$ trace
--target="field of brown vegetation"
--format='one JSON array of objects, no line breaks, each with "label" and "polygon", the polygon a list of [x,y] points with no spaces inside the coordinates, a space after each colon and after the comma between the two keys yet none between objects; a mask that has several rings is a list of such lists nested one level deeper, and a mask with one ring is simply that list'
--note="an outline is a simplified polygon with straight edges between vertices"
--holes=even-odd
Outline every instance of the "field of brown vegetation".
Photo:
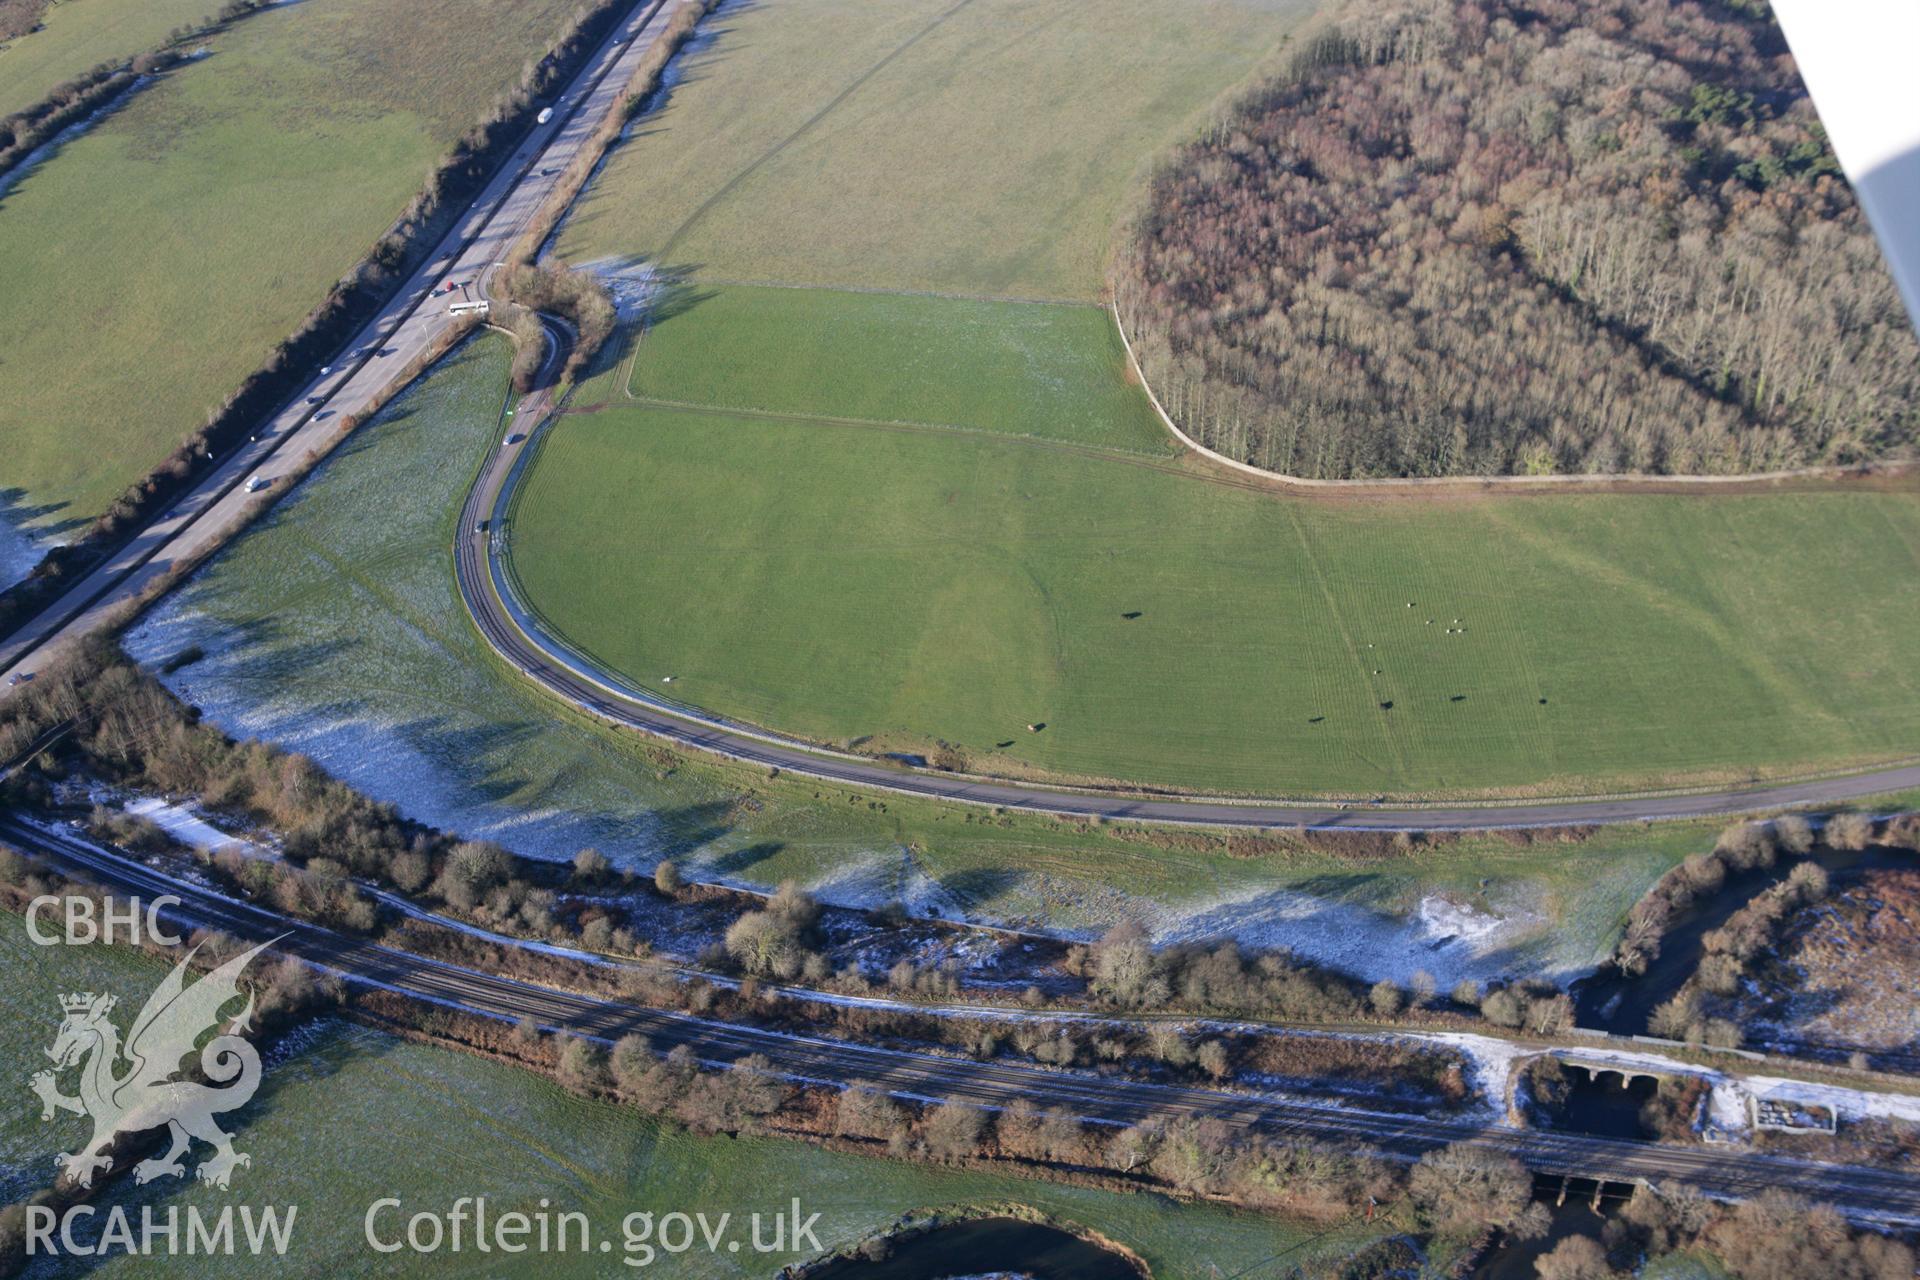
[{"label": "field of brown vegetation", "polygon": [[1787,1039],[1880,1052],[1911,1051],[1920,1041],[1920,869],[1869,869],[1824,899],[1805,902],[1778,922],[1779,939],[1742,984],[1715,985],[1709,955],[1699,978],[1732,1018],[1765,1020]]},{"label": "field of brown vegetation", "polygon": [[50,0],[0,0],[0,41],[10,40],[33,31],[40,23],[45,10],[49,7]]},{"label": "field of brown vegetation", "polygon": [[1223,454],[1278,472],[1319,478],[1519,473],[1745,473],[1904,456],[1920,425],[1920,347],[1764,0],[1674,4],[1666,0],[1360,0],[1296,55],[1289,73],[1261,87],[1161,170],[1116,269],[1115,296],[1149,381],[1186,432]]}]

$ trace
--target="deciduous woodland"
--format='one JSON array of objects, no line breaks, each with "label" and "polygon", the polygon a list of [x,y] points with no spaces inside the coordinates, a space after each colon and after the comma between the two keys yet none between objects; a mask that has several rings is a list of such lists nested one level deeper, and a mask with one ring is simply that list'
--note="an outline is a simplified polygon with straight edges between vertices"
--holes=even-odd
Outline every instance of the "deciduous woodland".
[{"label": "deciduous woodland", "polygon": [[50,0],[0,0],[0,41],[7,41],[30,33],[38,27],[46,10],[50,5]]},{"label": "deciduous woodland", "polygon": [[1257,88],[1156,173],[1134,232],[1116,260],[1114,293],[1149,380],[1184,431],[1225,455],[1282,473],[1324,478],[1519,473],[1737,473],[1905,456],[1920,429],[1920,346],[1764,0],[1682,3],[1665,0],[1356,0],[1274,80]]}]

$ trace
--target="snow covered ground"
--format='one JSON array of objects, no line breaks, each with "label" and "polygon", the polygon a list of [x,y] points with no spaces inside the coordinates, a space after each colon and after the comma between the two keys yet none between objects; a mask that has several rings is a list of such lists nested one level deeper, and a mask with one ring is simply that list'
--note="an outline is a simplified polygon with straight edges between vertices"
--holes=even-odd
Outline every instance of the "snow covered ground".
[{"label": "snow covered ground", "polygon": [[4,508],[0,508],[0,590],[26,578],[48,549],[50,544],[12,521]]},{"label": "snow covered ground", "polygon": [[142,796],[119,806],[123,812],[152,822],[178,842],[189,847],[221,852],[233,849],[252,852],[255,847],[251,842],[223,831],[209,823],[194,810],[184,805],[153,796]]},{"label": "snow covered ground", "polygon": [[[1719,1070],[1682,1064],[1657,1052],[1628,1050],[1601,1044],[1573,1044],[1554,1051],[1566,1063],[1604,1068],[1622,1068],[1666,1075],[1689,1074],[1706,1080],[1711,1087],[1707,1119],[1729,1134],[1746,1134],[1751,1127],[1751,1103],[1771,1101],[1830,1109],[1840,1120],[1888,1119],[1920,1123],[1920,1096],[1866,1090],[1732,1070]],[[1505,1099],[1517,1067],[1544,1050],[1471,1033],[1435,1033],[1414,1037],[1451,1044],[1474,1062],[1473,1085],[1482,1096],[1491,1100]]]},{"label": "snow covered ground", "polygon": [[1390,977],[1402,983],[1424,970],[1444,989],[1464,978],[1482,979],[1515,973],[1517,952],[1540,942],[1550,925],[1544,914],[1522,905],[1497,915],[1441,894],[1426,895],[1406,917],[1286,889],[1257,891],[1200,908],[1179,904],[1157,909],[1148,926],[1156,942],[1166,943],[1231,937],[1252,948],[1289,948],[1298,956],[1371,978]]}]

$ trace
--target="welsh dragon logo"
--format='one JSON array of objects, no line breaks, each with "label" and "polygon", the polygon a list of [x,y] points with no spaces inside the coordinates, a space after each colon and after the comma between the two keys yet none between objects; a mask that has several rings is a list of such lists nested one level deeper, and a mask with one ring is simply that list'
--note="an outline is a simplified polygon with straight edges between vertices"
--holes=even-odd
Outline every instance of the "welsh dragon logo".
[{"label": "welsh dragon logo", "polygon": [[[43,1102],[43,1122],[62,1110],[91,1118],[94,1128],[90,1141],[78,1151],[54,1156],[55,1163],[82,1188],[90,1186],[95,1173],[113,1163],[107,1151],[116,1135],[166,1127],[170,1132],[170,1148],[161,1156],[139,1162],[134,1169],[136,1183],[185,1175],[182,1159],[196,1138],[216,1151],[198,1166],[197,1177],[225,1189],[235,1168],[250,1163],[250,1156],[234,1150],[232,1138],[215,1123],[214,1115],[239,1108],[252,1098],[261,1079],[258,1053],[240,1034],[248,1031],[254,1005],[251,993],[227,1032],[216,1034],[198,1050],[201,1073],[218,1087],[180,1079],[182,1059],[193,1052],[204,1034],[222,1026],[221,1010],[242,995],[237,980],[250,961],[272,943],[263,943],[235,957],[189,986],[184,977],[198,946],[188,953],[151,994],[129,1028],[124,1045],[109,1016],[118,1001],[111,994],[77,993],[60,997],[64,1018],[48,1054],[57,1069],[35,1072],[30,1085]],[[77,1066],[80,1072],[77,1097],[61,1093],[58,1075]]]}]

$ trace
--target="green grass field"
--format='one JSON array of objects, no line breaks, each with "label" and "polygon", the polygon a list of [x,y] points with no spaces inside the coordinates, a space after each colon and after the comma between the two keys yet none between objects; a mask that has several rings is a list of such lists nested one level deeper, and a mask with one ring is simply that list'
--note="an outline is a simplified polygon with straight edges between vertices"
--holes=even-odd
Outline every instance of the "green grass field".
[{"label": "green grass field", "polygon": [[[0,1202],[10,1203],[49,1184],[54,1153],[75,1150],[87,1133],[85,1123],[67,1115],[46,1123],[40,1120],[40,1103],[28,1090],[29,1076],[50,1064],[42,1052],[53,1043],[63,1017],[59,996],[76,991],[112,991],[130,1003],[129,1015],[167,970],[161,963],[125,948],[96,945],[43,947],[31,941],[23,917],[0,910],[0,967],[7,977],[0,987],[0,1056],[6,1078],[16,1083],[16,1096],[0,1109]],[[42,932],[58,934],[62,930],[56,915],[42,920]]]},{"label": "green grass field", "polygon": [[1131,181],[1151,154],[1181,137],[1220,94],[1244,78],[1310,6],[1297,0],[1113,0],[1097,5],[1042,5],[1016,0],[811,0],[724,7],[706,23],[712,33],[690,57],[665,109],[645,120],[589,191],[562,239],[560,253],[574,260],[642,254],[715,280],[844,285],[1079,300],[1098,296],[1104,255]]},{"label": "green grass field", "polygon": [[[916,1209],[1021,1203],[1097,1231],[1142,1253],[1160,1277],[1204,1277],[1234,1271],[1297,1245],[1301,1258],[1341,1256],[1376,1234],[1358,1222],[1327,1233],[1285,1220],[1146,1196],[1090,1191],[990,1173],[962,1172],[822,1151],[794,1140],[701,1139],[612,1105],[582,1100],[529,1073],[329,1019],[269,1053],[260,1093],[226,1123],[251,1159],[228,1192],[194,1182],[116,1183],[98,1203],[125,1205],[137,1223],[141,1205],[196,1207],[212,1215],[238,1197],[252,1205],[298,1205],[292,1246],[276,1274],[472,1275],[475,1254],[377,1254],[367,1245],[363,1225],[368,1206],[386,1196],[405,1203],[397,1222],[419,1209],[443,1210],[461,1195],[486,1196],[492,1212],[534,1211],[543,1196],[557,1209],[581,1211],[621,1249],[621,1219],[635,1211],[771,1214],[799,1196],[825,1248],[842,1247]],[[0,1057],[22,1088],[0,1122],[0,1168],[8,1203],[49,1183],[54,1151],[74,1149],[88,1132],[85,1120],[66,1115],[44,1125],[25,1083],[61,1022],[57,996],[73,990],[112,991],[120,996],[122,1027],[166,971],[160,962],[114,947],[39,947],[29,940],[22,917],[0,912],[0,959],[6,963]],[[261,1263],[247,1258],[165,1257],[115,1257],[99,1266],[44,1264],[30,1274],[253,1275]],[[805,1253],[756,1254],[660,1254],[646,1274],[701,1277],[765,1276]],[[487,1276],[609,1275],[605,1254],[494,1255],[485,1259]]]},{"label": "green grass field", "polygon": [[[659,399],[786,410],[779,418],[601,400],[602,410],[558,424],[518,498],[511,554],[531,601],[558,631],[612,667],[706,708],[821,740],[902,749],[952,742],[981,769],[1275,794],[1555,794],[1748,778],[1901,756],[1920,740],[1920,642],[1906,625],[1920,593],[1920,504],[1911,492],[1322,500],[1279,495],[1193,466],[980,432],[884,427],[891,419],[940,420],[1088,440],[1141,439],[1141,397],[1113,369],[1110,330],[1090,322],[1048,327],[1046,367],[1081,371],[1034,395],[1004,369],[1005,319],[1037,308],[944,300],[776,290],[725,291],[661,322],[642,343],[631,382]],[[871,311],[887,340],[843,341]],[[1097,310],[1058,309],[1064,319],[1104,320]]]},{"label": "green grass field", "polygon": [[[87,521],[180,441],[293,329],[393,221],[447,147],[518,75],[524,58],[543,49],[571,6],[566,1],[306,0],[250,17],[216,39],[212,55],[169,74],[0,196],[0,427],[7,453],[1,489],[16,522],[56,528]],[[71,0],[59,14],[112,0]]]},{"label": "green grass field", "polygon": [[[622,1219],[635,1212],[733,1214],[739,1240],[751,1242],[750,1214],[769,1216],[798,1196],[824,1248],[849,1245],[912,1209],[1020,1203],[1095,1230],[1140,1252],[1163,1280],[1231,1274],[1298,1245],[1300,1258],[1339,1256],[1368,1242],[1378,1230],[1353,1223],[1314,1241],[1317,1230],[1272,1217],[1173,1203],[1161,1197],[1082,1190],[1004,1175],[943,1170],[883,1159],[828,1153],[791,1139],[700,1139],[612,1105],[580,1100],[537,1076],[454,1052],[407,1043],[369,1030],[336,1024],[266,1073],[259,1100],[242,1115],[235,1145],[254,1157],[228,1192],[197,1184],[115,1188],[109,1200],[130,1206],[197,1206],[209,1214],[240,1197],[252,1205],[299,1205],[293,1244],[276,1275],[602,1277],[624,1271]],[[389,1196],[403,1202],[376,1222],[386,1239],[417,1211],[445,1212],[457,1196],[486,1196],[490,1213],[578,1210],[613,1247],[610,1253],[578,1252],[378,1254],[367,1245],[364,1222],[370,1204]],[[640,1274],[708,1278],[768,1276],[810,1251],[756,1254],[746,1242],[739,1251],[658,1253]],[[100,1275],[253,1276],[262,1264],[249,1258],[120,1258],[97,1268]]]},{"label": "green grass field", "polygon": [[[726,287],[710,291],[692,289],[684,305],[668,305],[650,325],[625,390],[633,396],[790,415],[832,416],[1050,438],[1154,454],[1172,454],[1172,443],[1140,388],[1125,383],[1126,356],[1107,314],[1099,308],[784,288]],[[580,400],[615,394],[624,381],[617,376],[583,390]]]},{"label": "green grass field", "polygon": [[118,62],[161,45],[177,27],[195,25],[219,7],[204,0],[66,0],[47,9],[41,29],[0,46],[0,117],[16,113],[44,99],[55,87],[101,63]]},{"label": "green grass field", "polygon": [[500,436],[506,365],[503,340],[469,344],[329,458],[311,479],[141,622],[126,643],[142,661],[157,663],[194,644],[206,655],[165,680],[223,728],[284,744],[414,817],[554,860],[594,844],[621,864],[648,867],[662,854],[681,858],[690,875],[768,886],[792,876],[841,902],[900,900],[988,921],[1096,933],[1119,919],[1143,919],[1159,929],[1235,934],[1374,971],[1453,962],[1407,924],[1435,893],[1511,922],[1475,965],[1486,971],[1564,971],[1589,965],[1612,945],[1631,902],[1674,861],[1711,844],[1717,824],[1608,829],[1583,842],[1528,845],[1481,837],[1387,858],[1295,852],[1255,855],[1194,833],[1130,831],[869,795],[658,752],[647,740],[579,719],[490,659],[457,599],[447,550],[473,468]]},{"label": "green grass field", "polygon": [[[684,77],[589,189],[560,243],[573,260],[650,256],[675,279],[644,337],[582,388],[520,495],[512,556],[531,601],[560,633],[610,666],[706,708],[823,741],[905,752],[954,743],[983,771],[1275,794],[1443,796],[1549,794],[1742,781],[1902,757],[1920,740],[1920,682],[1906,618],[1920,593],[1920,506],[1912,492],[1305,501],[1175,462],[1099,311],[985,302],[941,294],[1091,298],[1127,185],[1158,144],[1193,122],[1280,37],[1291,6],[1126,5],[1082,15],[991,0],[909,7],[834,2],[721,8],[684,62]],[[740,287],[740,280],[926,293]]]}]

